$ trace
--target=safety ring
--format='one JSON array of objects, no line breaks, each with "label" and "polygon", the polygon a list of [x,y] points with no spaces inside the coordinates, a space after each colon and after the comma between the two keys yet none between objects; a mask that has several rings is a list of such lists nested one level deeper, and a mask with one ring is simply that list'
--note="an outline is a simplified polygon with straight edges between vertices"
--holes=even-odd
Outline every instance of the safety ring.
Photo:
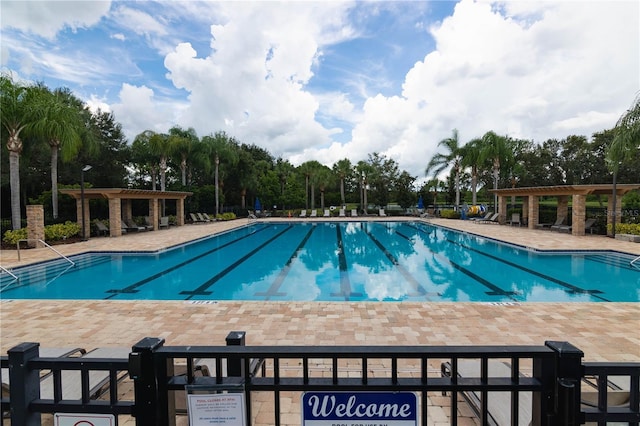
[{"label": "safety ring", "polygon": [[330,206],[330,210],[332,211],[336,209],[336,207],[334,206]]}]

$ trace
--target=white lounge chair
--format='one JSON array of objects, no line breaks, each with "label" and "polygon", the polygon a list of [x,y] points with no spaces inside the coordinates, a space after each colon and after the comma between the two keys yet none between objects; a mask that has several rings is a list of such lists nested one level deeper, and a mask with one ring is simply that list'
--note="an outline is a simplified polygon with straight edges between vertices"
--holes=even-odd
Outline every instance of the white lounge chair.
[{"label": "white lounge chair", "polygon": [[340,209],[339,212],[339,217],[346,217],[345,209]]},{"label": "white lounge chair", "polygon": [[303,210],[301,210],[299,217],[306,217],[307,215],[307,210],[305,209]]},{"label": "white lounge chair", "polygon": [[324,212],[323,217],[330,217],[331,215],[330,216],[330,211],[329,209],[325,209]]},{"label": "white lounge chair", "polygon": [[311,210],[310,218],[311,217],[317,217],[317,211],[318,210],[315,209]]},{"label": "white lounge chair", "polygon": [[379,209],[379,216],[384,217],[386,217],[387,216],[384,209]]},{"label": "white lounge chair", "polygon": [[356,217],[358,216],[357,211],[356,209],[351,209],[351,217]]}]

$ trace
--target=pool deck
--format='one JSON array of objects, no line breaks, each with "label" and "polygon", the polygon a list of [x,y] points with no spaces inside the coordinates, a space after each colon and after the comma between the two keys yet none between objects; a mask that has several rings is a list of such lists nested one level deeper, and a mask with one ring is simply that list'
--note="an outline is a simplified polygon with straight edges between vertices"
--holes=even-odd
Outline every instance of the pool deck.
[{"label": "pool deck", "polygon": [[[144,337],[162,337],[168,345],[224,345],[227,332],[241,330],[247,331],[246,345],[543,345],[546,340],[568,341],[582,350],[586,361],[640,361],[640,303],[530,303],[512,304],[425,302],[390,303],[360,302],[224,302],[202,304],[179,301],[124,301],[2,300],[0,307],[2,353],[20,342],[39,342],[44,347],[82,346],[88,349],[105,346],[131,346]],[[589,235],[581,237],[547,231],[453,220],[429,219],[432,223],[537,249],[609,249],[640,255],[640,244],[620,241],[602,236]],[[233,221],[172,227],[168,230],[127,235],[117,238],[97,237],[81,243],[54,246],[65,256],[88,251],[121,250],[155,250],[245,225],[246,218]],[[17,252],[5,250],[0,253],[1,266],[8,268],[52,258],[56,255],[48,249],[21,250],[21,262],[17,258]],[[361,220],[417,220],[413,218],[357,218]],[[304,219],[267,219],[300,221]]]}]

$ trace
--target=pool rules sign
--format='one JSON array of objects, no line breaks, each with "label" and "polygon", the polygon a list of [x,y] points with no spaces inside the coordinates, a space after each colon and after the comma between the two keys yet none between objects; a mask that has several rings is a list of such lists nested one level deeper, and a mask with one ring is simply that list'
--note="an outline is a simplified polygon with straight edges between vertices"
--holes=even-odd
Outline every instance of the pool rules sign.
[{"label": "pool rules sign", "polygon": [[303,395],[302,402],[302,426],[417,426],[417,414],[418,406],[416,394],[408,392],[363,392],[359,393],[347,392],[308,392]]}]

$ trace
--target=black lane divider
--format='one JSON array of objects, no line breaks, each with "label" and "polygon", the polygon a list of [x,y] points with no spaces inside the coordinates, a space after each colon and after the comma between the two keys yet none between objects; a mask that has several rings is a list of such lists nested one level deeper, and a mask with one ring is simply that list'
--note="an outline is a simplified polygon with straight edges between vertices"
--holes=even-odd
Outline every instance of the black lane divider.
[{"label": "black lane divider", "polygon": [[412,294],[411,296],[421,295],[425,295],[428,293],[417,280],[405,269],[403,265],[400,265],[397,259],[372,233],[367,230],[364,231],[376,245],[385,255],[392,263],[400,273],[412,286],[417,294]]},{"label": "black lane divider", "polygon": [[340,225],[338,224],[336,228],[338,251],[338,255],[340,279],[340,293],[331,293],[331,297],[344,297],[345,301],[349,301],[351,297],[361,297],[364,295],[359,292],[352,292],[350,281],[348,273],[348,269],[345,252],[344,251],[344,244]]},{"label": "black lane divider", "polygon": [[[429,251],[440,258],[445,260],[452,266],[456,269],[461,272],[480,283],[492,291],[485,292],[486,295],[505,296],[515,301],[518,299],[512,297],[518,294],[511,291],[506,291],[494,284],[472,272],[466,268],[452,261],[446,257],[439,254],[429,249]],[[402,236],[410,241],[410,237],[403,235],[396,231],[397,234]]]},{"label": "black lane divider", "polygon": [[273,296],[283,296],[287,294],[285,293],[278,292],[279,289],[290,270],[293,262],[299,255],[301,251],[311,236],[316,227],[312,226],[305,236],[298,245],[282,269],[279,274],[270,286],[266,292],[256,292],[255,295],[258,296],[265,296],[265,300],[269,300]]},{"label": "black lane divider", "polygon": [[210,254],[227,247],[237,242],[254,235],[258,232],[260,232],[269,228],[265,226],[251,233],[224,244],[221,246],[209,250],[171,267],[126,287],[122,289],[114,289],[106,291],[106,293],[114,293],[110,296],[104,299],[109,299],[114,297],[118,294],[125,293],[134,293],[138,292],[137,288],[164,275],[176,270],[197,260]]},{"label": "black lane divider", "polygon": [[[588,294],[603,301],[611,301],[598,295],[603,292],[599,290],[586,290],[561,280],[515,263],[490,254],[481,251],[469,246],[450,239],[447,239],[446,241],[464,248],[497,261],[521,270],[544,279],[555,283],[565,288],[569,293],[578,294]],[[418,228],[417,227],[420,232],[426,232]]]},{"label": "black lane divider", "polygon": [[294,227],[290,224],[289,226],[263,243],[252,250],[232,264],[201,285],[196,290],[190,291],[181,291],[179,294],[190,296],[184,300],[190,300],[192,296],[199,295],[211,295],[213,292],[206,290],[231,271],[233,270],[252,256],[257,253],[272,242]]}]

